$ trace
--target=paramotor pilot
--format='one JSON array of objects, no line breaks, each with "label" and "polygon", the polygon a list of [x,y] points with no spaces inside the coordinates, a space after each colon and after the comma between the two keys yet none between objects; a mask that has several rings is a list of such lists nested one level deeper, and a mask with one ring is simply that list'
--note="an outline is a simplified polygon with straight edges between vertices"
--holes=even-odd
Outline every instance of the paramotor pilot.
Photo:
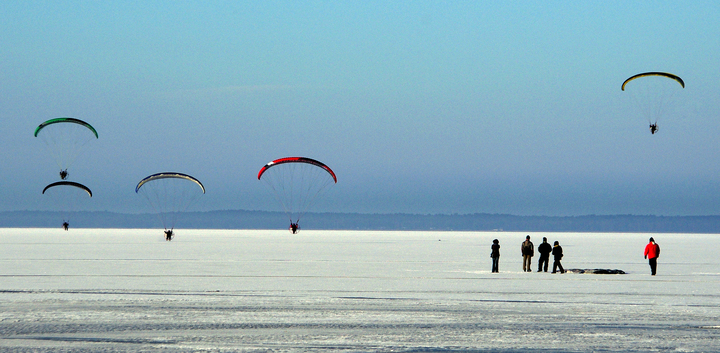
[{"label": "paramotor pilot", "polygon": [[651,134],[655,134],[658,130],[658,128],[657,123],[651,123],[649,126],[651,133]]}]

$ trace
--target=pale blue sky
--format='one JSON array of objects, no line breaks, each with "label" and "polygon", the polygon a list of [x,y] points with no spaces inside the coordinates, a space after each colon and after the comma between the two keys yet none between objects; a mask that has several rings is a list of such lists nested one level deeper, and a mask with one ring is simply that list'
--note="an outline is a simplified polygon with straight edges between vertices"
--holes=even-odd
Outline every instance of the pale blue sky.
[{"label": "pale blue sky", "polygon": [[[48,208],[39,192],[57,177],[56,167],[32,132],[41,121],[67,115],[87,120],[101,135],[72,167],[71,178],[90,187],[95,194],[87,209],[127,212],[142,210],[144,201],[133,192],[136,182],[151,173],[177,170],[198,177],[207,187],[202,209],[281,210],[268,189],[255,178],[259,169],[272,158],[304,156],[321,160],[335,170],[339,181],[311,211],[442,213],[500,213],[546,215],[623,214],[692,215],[720,214],[719,124],[720,3],[709,1],[666,2],[428,1],[398,2],[362,1],[114,1],[4,1],[0,3],[0,99],[2,169],[0,211]],[[674,114],[662,120],[660,133],[653,136],[620,85],[625,78],[643,71],[667,71],[681,76],[687,84],[674,101]]]}]

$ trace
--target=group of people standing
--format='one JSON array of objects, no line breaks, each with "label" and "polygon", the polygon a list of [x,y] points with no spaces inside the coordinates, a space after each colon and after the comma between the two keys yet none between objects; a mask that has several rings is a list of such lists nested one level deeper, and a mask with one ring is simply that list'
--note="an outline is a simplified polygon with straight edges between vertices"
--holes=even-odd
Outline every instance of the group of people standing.
[{"label": "group of people standing", "polygon": [[[549,260],[550,254],[552,254],[554,258],[553,269],[552,273],[556,273],[559,269],[560,273],[564,273],[565,271],[561,264],[561,260],[563,256],[563,251],[557,240],[552,247],[548,242],[546,237],[543,237],[543,243],[538,246],[538,251],[540,255],[538,268],[538,272],[548,272]],[[534,246],[530,239],[529,234],[521,246],[521,253],[523,257],[523,272],[532,272],[531,263],[531,259],[534,255]],[[494,239],[491,247],[492,271],[494,273],[498,272],[500,252],[499,251],[500,247],[498,239]]]},{"label": "group of people standing", "polygon": [[[563,256],[563,251],[558,241],[554,241],[553,247],[549,244],[546,237],[543,237],[543,241],[538,247],[538,252],[540,255],[537,272],[548,272],[549,260],[550,255],[553,255],[554,260],[552,273],[560,272],[565,273],[561,260]],[[521,245],[521,252],[523,259],[523,272],[532,272],[531,264],[531,260],[535,253],[534,246],[528,234],[525,240]],[[646,259],[649,259],[649,264],[651,268],[651,275],[656,275],[657,262],[660,252],[660,248],[651,237],[644,253]],[[495,273],[499,272],[499,267],[500,247],[498,239],[494,239],[491,246],[492,272]]]},{"label": "group of people standing", "polygon": [[[549,258],[552,253],[554,260],[552,273],[556,273],[559,269],[560,274],[565,272],[561,262],[563,255],[563,251],[558,241],[554,241],[553,247],[549,244],[546,237],[543,237],[543,242],[538,247],[538,252],[540,255],[537,272],[548,272]],[[534,245],[531,241],[529,235],[527,235],[525,240],[521,245],[521,253],[523,257],[523,272],[532,272],[531,264],[531,260],[534,255]]]}]

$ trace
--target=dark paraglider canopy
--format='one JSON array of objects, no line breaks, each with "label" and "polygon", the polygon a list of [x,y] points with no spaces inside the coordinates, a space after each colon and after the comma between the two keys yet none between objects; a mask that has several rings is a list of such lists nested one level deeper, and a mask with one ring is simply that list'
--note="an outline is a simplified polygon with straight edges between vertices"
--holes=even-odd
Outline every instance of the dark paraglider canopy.
[{"label": "dark paraglider canopy", "polygon": [[638,113],[647,119],[651,134],[657,133],[659,129],[658,121],[662,118],[672,116],[677,113],[677,101],[676,97],[681,90],[685,88],[685,83],[682,78],[674,74],[663,72],[644,72],[632,76],[628,78],[622,83],[621,90],[628,92]]},{"label": "dark paraglider canopy", "polygon": [[69,221],[73,213],[78,211],[78,207],[92,198],[93,194],[91,190],[86,186],[77,182],[67,181],[59,181],[47,185],[42,191],[42,193],[47,200],[63,214],[63,227],[66,231],[69,226]]},{"label": "dark paraglider canopy", "polygon": [[58,181],[60,182],[55,182],[48,185],[43,189],[42,194],[45,194],[46,191],[51,188],[59,186],[69,186],[78,188],[83,190],[91,197],[92,197],[92,193],[90,189],[87,187],[81,184],[76,182],[66,181]]},{"label": "dark paraglider canopy", "polygon": [[631,81],[639,78],[651,76],[657,76],[666,77],[672,79],[676,81],[685,89],[685,84],[683,80],[678,76],[673,74],[662,72],[645,72],[647,73],[642,73],[632,76],[624,81],[621,87],[621,90],[625,90],[626,84]]}]

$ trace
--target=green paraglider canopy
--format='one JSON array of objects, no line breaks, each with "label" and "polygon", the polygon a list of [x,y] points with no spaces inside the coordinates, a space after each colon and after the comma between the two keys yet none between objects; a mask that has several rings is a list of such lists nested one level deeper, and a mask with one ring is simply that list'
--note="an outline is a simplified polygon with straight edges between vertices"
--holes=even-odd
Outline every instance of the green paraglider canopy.
[{"label": "green paraglider canopy", "polygon": [[60,169],[60,173],[61,179],[66,179],[68,174],[68,168],[73,165],[76,160],[84,150],[86,146],[93,138],[98,139],[98,134],[96,129],[86,122],[75,118],[62,117],[48,120],[40,124],[34,132],[34,136],[42,140],[47,147],[48,153],[54,158],[57,165]]},{"label": "green paraglider canopy", "polygon": [[91,131],[95,136],[97,138],[99,138],[96,129],[86,122],[79,119],[66,117],[62,117],[60,118],[56,118],[48,120],[40,124],[36,129],[33,136],[37,137],[39,132],[46,127],[53,124],[64,123],[71,123],[80,125],[85,127]]}]

